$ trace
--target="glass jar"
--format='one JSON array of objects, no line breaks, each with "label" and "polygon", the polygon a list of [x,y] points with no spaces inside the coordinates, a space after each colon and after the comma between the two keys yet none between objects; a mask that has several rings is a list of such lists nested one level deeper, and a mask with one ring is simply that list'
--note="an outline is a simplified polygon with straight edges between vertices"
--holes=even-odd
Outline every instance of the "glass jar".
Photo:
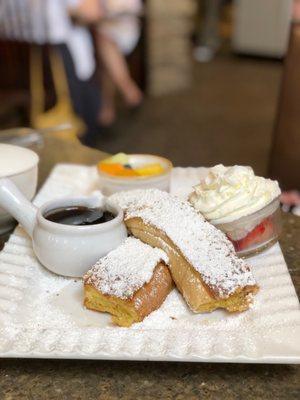
[{"label": "glass jar", "polygon": [[269,204],[260,210],[249,215],[227,223],[219,224],[215,224],[216,227],[225,233],[228,238],[233,244],[238,255],[243,257],[247,257],[259,253],[277,242],[281,231],[281,213],[279,196]]}]

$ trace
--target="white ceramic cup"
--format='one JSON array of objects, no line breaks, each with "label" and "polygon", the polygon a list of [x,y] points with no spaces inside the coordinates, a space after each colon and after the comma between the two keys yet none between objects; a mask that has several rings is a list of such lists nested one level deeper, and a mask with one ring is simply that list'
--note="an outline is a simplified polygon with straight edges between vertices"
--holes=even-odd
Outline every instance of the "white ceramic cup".
[{"label": "white ceramic cup", "polygon": [[[0,178],[8,178],[15,184],[25,197],[26,199],[30,200],[35,196],[37,185],[39,156],[36,153],[29,149],[17,146],[6,144],[0,144]],[[14,225],[14,221],[10,214],[2,208],[0,206],[0,235],[12,229]]]},{"label": "white ceramic cup", "polygon": [[[106,198],[96,195],[89,197],[65,198],[45,203],[41,208],[37,208],[29,202],[26,198],[9,179],[0,178],[0,205],[18,220],[32,239],[34,252],[41,263],[48,269],[57,274],[70,277],[80,277],[102,257],[122,243],[127,236],[127,232],[123,219],[123,211],[119,208],[110,204]],[[116,216],[113,220],[100,224],[85,226],[74,226],[61,224],[47,220],[44,215],[51,210],[77,205],[94,208],[99,207],[111,212]]]}]

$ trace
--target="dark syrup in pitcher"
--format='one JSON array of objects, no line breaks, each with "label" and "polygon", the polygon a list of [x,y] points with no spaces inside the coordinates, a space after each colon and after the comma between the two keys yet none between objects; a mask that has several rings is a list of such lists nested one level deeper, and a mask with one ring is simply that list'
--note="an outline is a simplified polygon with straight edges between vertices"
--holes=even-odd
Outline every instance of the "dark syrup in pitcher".
[{"label": "dark syrup in pitcher", "polygon": [[100,224],[110,221],[115,218],[115,215],[108,211],[97,208],[91,208],[83,206],[68,206],[70,207],[65,207],[53,209],[48,211],[44,214],[44,218],[49,221],[57,223],[66,225],[79,226],[86,226]]}]

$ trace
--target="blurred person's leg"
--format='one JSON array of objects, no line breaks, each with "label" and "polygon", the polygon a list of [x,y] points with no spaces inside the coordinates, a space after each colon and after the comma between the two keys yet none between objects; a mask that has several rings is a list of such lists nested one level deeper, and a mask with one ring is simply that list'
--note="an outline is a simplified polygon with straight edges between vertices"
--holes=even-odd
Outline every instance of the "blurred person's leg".
[{"label": "blurred person's leg", "polygon": [[198,36],[198,45],[194,51],[194,55],[197,61],[202,62],[206,62],[211,60],[214,56],[216,52],[220,45],[220,11],[222,0],[203,0],[199,3],[202,9],[203,16],[202,23],[202,28]]},{"label": "blurred person's leg", "polygon": [[141,102],[143,98],[143,94],[131,76],[125,57],[115,42],[104,35],[101,35],[99,32],[97,39],[97,45],[98,49],[102,62],[113,82],[116,86],[123,96],[126,102],[129,106],[134,107],[138,106]]},{"label": "blurred person's leg", "polygon": [[95,139],[99,132],[98,119],[98,114],[100,107],[100,95],[99,86],[95,80],[94,77],[85,81],[81,80],[77,77],[73,60],[67,46],[65,45],[56,45],[62,57],[64,64],[68,81],[71,98],[75,112],[82,118],[87,128],[84,139],[90,144]]},{"label": "blurred person's leg", "polygon": [[115,98],[116,91],[116,87],[111,78],[107,72],[105,68],[102,68],[100,73],[101,75],[101,87],[102,99],[100,112],[99,117],[99,121],[102,126],[108,126],[112,125],[115,121],[116,117]]},{"label": "blurred person's leg", "polygon": [[69,15],[78,20],[84,24],[91,24],[99,22],[104,15],[102,6],[100,0],[79,0],[74,3],[73,7],[69,7]]}]

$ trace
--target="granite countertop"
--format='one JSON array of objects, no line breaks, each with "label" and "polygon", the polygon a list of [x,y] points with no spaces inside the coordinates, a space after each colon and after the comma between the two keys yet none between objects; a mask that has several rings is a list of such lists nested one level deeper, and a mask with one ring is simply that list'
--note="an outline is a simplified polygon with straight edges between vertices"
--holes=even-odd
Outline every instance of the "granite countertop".
[{"label": "granite countertop", "polygon": [[[0,400],[28,399],[32,400],[53,399],[67,400],[76,399],[104,400],[115,399],[176,399],[180,400],[191,399],[251,399],[255,400],[260,399],[295,399],[300,398],[300,366],[294,365],[271,365],[176,363],[100,361],[1,359],[0,364]],[[67,145],[56,139],[48,138],[42,155],[41,174],[41,183],[47,175],[51,167],[57,162],[65,161],[92,164],[103,158],[105,154],[97,151],[84,148],[77,144]],[[281,244],[291,275],[299,297],[300,293],[300,217],[284,214],[283,219],[284,224]],[[59,144],[60,152],[56,151]]]}]

